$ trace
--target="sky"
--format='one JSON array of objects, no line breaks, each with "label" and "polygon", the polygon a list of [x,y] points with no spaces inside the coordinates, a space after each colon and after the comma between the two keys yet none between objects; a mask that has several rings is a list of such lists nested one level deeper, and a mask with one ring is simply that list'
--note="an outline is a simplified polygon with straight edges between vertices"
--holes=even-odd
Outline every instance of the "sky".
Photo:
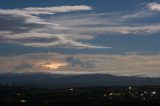
[{"label": "sky", "polygon": [[108,74],[124,76],[160,77],[160,11],[160,0],[1,0],[0,7],[0,73],[34,73],[41,72],[55,74],[73,74],[73,75],[98,73],[99,74]]}]

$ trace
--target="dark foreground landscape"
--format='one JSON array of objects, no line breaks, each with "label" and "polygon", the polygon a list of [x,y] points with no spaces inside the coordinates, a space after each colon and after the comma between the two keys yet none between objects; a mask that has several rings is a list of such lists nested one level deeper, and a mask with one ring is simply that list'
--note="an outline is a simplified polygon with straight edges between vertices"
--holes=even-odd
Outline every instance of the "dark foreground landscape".
[{"label": "dark foreground landscape", "polygon": [[56,89],[38,88],[14,87],[10,85],[11,86],[2,85],[0,88],[0,106],[97,106],[118,105],[128,105],[128,106],[140,104],[141,105],[160,105],[160,87],[150,86],[127,86],[107,87],[97,87],[77,88],[70,88]]}]

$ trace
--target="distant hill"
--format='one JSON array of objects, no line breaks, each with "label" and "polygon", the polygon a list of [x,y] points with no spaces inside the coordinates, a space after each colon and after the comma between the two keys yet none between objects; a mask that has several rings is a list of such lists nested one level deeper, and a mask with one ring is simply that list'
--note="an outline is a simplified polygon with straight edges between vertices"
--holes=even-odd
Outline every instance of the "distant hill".
[{"label": "distant hill", "polygon": [[0,74],[0,84],[11,84],[16,86],[31,87],[38,87],[55,88],[74,87],[80,87],[99,86],[118,86],[133,85],[131,86],[145,85],[149,86],[150,85],[156,86],[160,86],[160,78],[155,78],[133,77],[115,76],[107,74],[99,74],[73,75],[66,75],[56,74],[38,73],[28,73],[22,74],[24,73],[19,74],[15,73],[7,73],[3,74]]}]

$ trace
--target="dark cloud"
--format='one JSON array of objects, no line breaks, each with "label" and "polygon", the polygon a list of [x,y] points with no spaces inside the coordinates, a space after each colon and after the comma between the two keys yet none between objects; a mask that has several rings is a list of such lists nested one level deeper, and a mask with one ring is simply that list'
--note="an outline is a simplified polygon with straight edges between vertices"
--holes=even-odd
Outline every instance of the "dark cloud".
[{"label": "dark cloud", "polygon": [[25,43],[29,42],[40,43],[46,43],[56,41],[58,41],[58,38],[40,38],[32,37],[32,38],[18,39],[19,40],[15,39],[6,39],[8,40],[12,40],[14,42],[15,41],[16,43],[16,41]]},{"label": "dark cloud", "polygon": [[1,23],[0,27],[0,31],[11,31],[13,33],[23,33],[36,28],[39,28],[44,27],[40,24],[36,23],[27,23],[26,21],[26,17],[19,16],[9,15],[0,14],[0,25]]},{"label": "dark cloud", "polygon": [[33,66],[33,65],[26,63],[21,63],[23,64],[16,65],[14,68],[14,70],[17,70],[15,71],[24,69],[28,68],[32,68]]},{"label": "dark cloud", "polygon": [[93,61],[81,61],[80,59],[73,57],[68,57],[67,56],[66,61],[70,63],[69,64],[73,67],[77,66],[86,67],[94,67],[95,66],[95,62]]}]

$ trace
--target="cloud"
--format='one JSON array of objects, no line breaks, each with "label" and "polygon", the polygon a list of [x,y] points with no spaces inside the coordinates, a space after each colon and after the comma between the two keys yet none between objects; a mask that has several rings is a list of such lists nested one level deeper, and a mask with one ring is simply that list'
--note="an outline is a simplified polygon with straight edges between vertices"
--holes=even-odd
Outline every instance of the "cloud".
[{"label": "cloud", "polygon": [[[79,41],[75,41],[78,39],[79,40],[83,39],[82,40],[92,39],[91,37],[87,35],[82,35],[85,37],[81,37],[81,35],[63,34],[57,34],[41,33],[37,33],[33,32],[29,33],[14,34],[14,37],[13,34],[10,34],[3,32],[3,34],[1,35],[3,39],[3,41],[17,42],[17,44],[21,44],[25,46],[36,47],[55,47],[55,46],[59,47],[76,48],[112,48],[110,47],[106,47],[93,45],[88,43],[83,43]],[[79,37],[74,37],[74,36],[78,36]]]},{"label": "cloud", "polygon": [[53,47],[57,46],[58,47],[71,48],[75,48],[79,49],[86,48],[98,48],[96,49],[101,48],[105,48],[103,49],[108,48],[112,48],[110,47],[96,46],[84,43],[72,41],[62,42],[57,41],[57,42],[43,43],[27,43],[23,44],[26,46],[35,47]]},{"label": "cloud", "polygon": [[30,69],[33,67],[32,64],[24,63],[23,64],[19,64],[14,67],[14,70],[17,71],[29,68]]},{"label": "cloud", "polygon": [[[68,12],[81,11],[92,10],[92,7],[87,6],[83,5],[78,5],[80,6],[68,6],[48,7],[31,7],[19,9],[7,9],[9,10],[4,9],[0,9],[0,15],[1,13],[0,22],[2,25],[0,28],[0,30],[8,32],[11,32],[9,33],[0,33],[0,36],[3,41],[6,41],[12,43],[16,43],[21,44],[25,46],[38,47],[52,47],[56,46],[61,47],[82,48],[111,48],[109,47],[104,47],[100,46],[92,45],[88,43],[84,43],[76,40],[81,40],[81,39],[85,40],[89,38],[90,39],[94,37],[88,35],[84,35],[83,37],[79,34],[74,34],[60,33],[54,34],[53,31],[57,29],[63,31],[63,27],[59,26],[59,24],[53,23],[51,23],[47,21],[40,16],[41,14],[46,15],[53,15],[57,13],[63,13]],[[39,41],[40,38],[49,39],[54,39],[47,42],[36,42],[36,40]],[[50,29],[53,30],[52,32],[49,32]]]},{"label": "cloud", "polygon": [[[93,36],[98,35],[105,33],[108,35],[108,33],[113,34],[118,33],[126,35],[126,34],[143,35],[151,35],[151,33],[155,33],[159,32],[160,26],[160,25],[157,21],[156,23],[151,20],[153,18],[157,17],[157,14],[150,11],[143,7],[138,10],[133,10],[125,11],[117,13],[100,13],[92,14],[68,15],[69,16],[65,15],[64,17],[60,16],[56,17],[53,17],[49,19],[49,22],[58,24],[63,26],[64,29],[59,30],[59,29],[54,30],[55,32],[72,33],[84,34],[89,34]],[[128,33],[123,33],[123,32],[127,32]],[[151,21],[146,21],[149,20]],[[152,27],[155,26],[157,27]]]},{"label": "cloud", "polygon": [[62,67],[64,67],[68,65],[67,63],[55,62],[48,62],[40,64],[40,67],[53,70],[56,70]]},{"label": "cloud", "polygon": [[[26,19],[23,17],[19,16],[17,17],[10,14],[6,15],[4,14],[0,14],[0,25],[1,23],[0,27],[0,31],[10,31],[10,33],[14,33],[14,34],[27,32],[27,31],[39,28],[43,28],[42,27],[42,24],[34,23],[26,23]],[[0,33],[0,35],[3,35],[3,33]],[[44,25],[43,25],[44,28],[46,26]]]},{"label": "cloud", "polygon": [[82,61],[79,59],[72,56],[71,57],[67,57],[66,59],[67,63],[68,61],[72,67],[74,67],[78,66],[87,68],[90,67],[94,67],[95,65],[94,61]]},{"label": "cloud", "polygon": [[77,6],[66,6],[52,7],[33,7],[25,8],[24,11],[25,11],[29,14],[37,15],[44,14],[48,14],[61,13],[70,12],[77,11],[92,10],[92,7],[91,7],[84,5],[81,5]]},{"label": "cloud", "polygon": [[[145,23],[141,22],[141,19],[145,19],[153,17],[156,17],[154,13],[146,9],[146,7],[140,8],[137,12],[137,9],[114,13],[86,13],[72,14],[68,14],[62,15],[67,12],[84,11],[93,10],[93,8],[89,6],[83,5],[77,6],[69,6],[47,7],[31,7],[19,9],[0,9],[0,15],[1,13],[0,22],[3,26],[0,26],[0,38],[4,41],[2,42],[7,42],[19,44],[24,46],[35,47],[60,47],[81,49],[82,48],[92,48],[96,49],[96,48],[100,49],[113,48],[107,45],[103,46],[96,44],[92,43],[88,43],[88,41],[92,40],[98,36],[102,34],[109,35],[115,34],[124,35],[150,35],[160,32],[160,23],[153,23],[150,21],[146,21]],[[59,13],[63,13],[58,15],[53,15]],[[40,16],[44,14],[44,17]]]},{"label": "cloud", "polygon": [[121,19],[125,21],[128,20],[141,19],[145,19],[151,17],[153,17],[155,14],[152,12],[145,9],[143,10],[143,9],[137,12],[127,14],[121,17]]},{"label": "cloud", "polygon": [[79,11],[92,10],[92,8],[88,6],[82,5],[78,5],[80,6],[66,6],[50,7],[31,7],[19,9],[0,9],[0,14],[7,15],[12,15],[16,17],[18,16],[18,17],[20,16],[26,18],[26,22],[32,23],[36,23],[34,22],[41,24],[50,24],[46,22],[45,22],[40,18],[38,18],[40,17],[35,15],[47,14],[54,15],[52,14],[61,13],[70,12]]},{"label": "cloud", "polygon": [[[11,25],[15,25],[17,28],[17,26],[22,24],[24,26],[20,26],[20,28],[25,28],[25,26],[30,25],[30,28],[33,28],[33,24],[35,24],[36,26],[36,24],[40,26],[41,25],[49,25],[55,27],[56,27],[56,24],[47,22],[48,21],[44,21],[39,15],[43,14],[44,15],[48,15],[46,14],[53,15],[57,13],[63,13],[68,12],[81,11],[92,10],[92,8],[88,6],[82,5],[78,5],[80,6],[66,6],[50,7],[31,7],[19,9],[0,9],[0,20],[4,20],[0,22],[3,23],[4,23],[4,27],[5,27],[8,29],[10,28],[9,24]],[[6,24],[7,25],[9,26],[6,27]]]},{"label": "cloud", "polygon": [[159,3],[153,2],[155,3],[150,3],[147,5],[150,10],[155,11],[160,11],[160,3]]},{"label": "cloud", "polygon": [[0,73],[13,72],[17,72],[21,73],[26,72],[24,73],[31,72],[43,72],[56,74],[57,73],[62,73],[60,74],[66,73],[70,74],[78,72],[76,73],[102,73],[125,76],[130,76],[139,75],[153,77],[159,77],[160,75],[159,71],[160,67],[160,56],[159,54],[155,55],[142,55],[131,53],[133,54],[119,55],[111,55],[107,54],[103,55],[98,54],[94,55],[84,54],[71,55],[52,53],[34,53],[36,54],[23,55],[19,56],[3,57],[0,58]]}]

